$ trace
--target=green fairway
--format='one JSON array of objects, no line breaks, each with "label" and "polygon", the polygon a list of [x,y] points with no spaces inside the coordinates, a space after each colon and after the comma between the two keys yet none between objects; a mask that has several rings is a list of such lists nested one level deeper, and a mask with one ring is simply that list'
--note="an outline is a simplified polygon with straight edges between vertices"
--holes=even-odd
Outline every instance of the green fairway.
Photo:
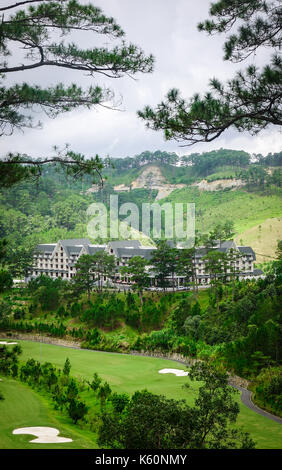
[{"label": "green fairway", "polygon": [[[162,359],[103,352],[83,350],[27,341],[18,341],[23,349],[22,360],[33,358],[42,362],[48,361],[59,367],[63,366],[67,356],[71,361],[71,375],[90,379],[95,371],[105,380],[108,381],[113,391],[132,393],[137,390],[146,389],[154,393],[163,394],[171,398],[180,399],[185,398],[192,406],[199,384],[190,381],[191,386],[189,390],[182,387],[190,379],[186,377],[177,377],[171,374],[158,374],[159,369],[169,368],[184,369],[184,365],[171,361]],[[282,425],[257,414],[250,410],[240,402],[239,393],[237,399],[240,404],[240,413],[238,419],[238,424],[248,431],[256,442],[256,447],[261,449],[282,448]],[[32,425],[21,422],[21,426]]]},{"label": "green fairway", "polygon": [[[17,341],[23,348],[23,353],[21,359],[26,360],[29,358],[33,358],[42,362],[50,362],[58,367],[62,367],[67,357],[71,360],[71,375],[84,378],[91,378],[95,372],[111,385],[112,391],[121,392],[125,392],[131,394],[135,391],[146,388],[153,393],[161,394],[162,393],[171,398],[187,398],[192,405],[194,394],[188,394],[182,387],[187,381],[187,377],[177,377],[171,374],[159,374],[158,370],[166,368],[186,369],[184,365],[168,360],[123,354],[84,350],[70,348],[28,341]],[[197,389],[197,385],[192,383],[193,390]]]},{"label": "green fairway", "polygon": [[[0,449],[84,449],[96,449],[95,434],[83,431],[68,422],[69,420],[55,411],[49,403],[30,388],[19,382],[3,376],[0,385],[0,389],[4,397],[0,402]],[[12,435],[14,429],[25,427],[33,427],[35,426],[53,427],[60,431],[59,436],[71,438],[74,442],[54,444],[49,444],[29,443],[36,437],[32,435]]]}]

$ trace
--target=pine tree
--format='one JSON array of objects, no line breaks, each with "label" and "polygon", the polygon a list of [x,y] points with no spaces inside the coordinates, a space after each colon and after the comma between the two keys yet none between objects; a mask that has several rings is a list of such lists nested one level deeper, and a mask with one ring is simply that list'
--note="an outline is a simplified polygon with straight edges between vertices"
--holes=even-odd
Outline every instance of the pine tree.
[{"label": "pine tree", "polygon": [[282,60],[278,53],[281,46],[281,0],[220,0],[211,4],[210,13],[211,18],[199,24],[198,29],[212,35],[216,33],[227,33],[239,23],[237,31],[226,38],[224,46],[224,60],[235,62],[241,62],[251,55],[255,55],[259,48],[269,48],[274,53],[269,63],[261,69],[253,65],[248,66],[246,70],[237,72],[225,85],[215,78],[210,80],[210,90],[202,97],[197,93],[188,100],[182,98],[179,90],[173,89],[169,91],[164,101],[159,104],[154,111],[149,105],[142,111],[138,112],[139,117],[145,120],[148,127],[154,130],[163,130],[165,138],[169,140],[174,139],[186,145],[192,145],[198,142],[211,142],[220,136],[226,129],[233,128],[240,132],[246,131],[254,135],[270,125],[282,125],[281,104]]},{"label": "pine tree", "polygon": [[[24,82],[8,85],[9,77],[19,73],[39,69],[68,70],[86,73],[91,77],[102,76],[109,78],[118,78],[128,75],[132,76],[139,72],[147,73],[152,71],[154,57],[145,55],[139,47],[124,41],[124,32],[112,17],[107,17],[102,11],[91,3],[83,4],[76,0],[27,0],[11,4],[7,1],[1,2],[0,51],[2,58],[0,62],[0,135],[10,135],[16,130],[41,126],[32,118],[32,112],[44,111],[51,119],[60,114],[81,107],[90,108],[98,106],[115,107],[113,90],[93,83],[88,89],[83,89],[77,82],[67,86],[60,82],[53,86],[43,87],[37,84]],[[0,177],[2,186],[10,186],[22,179],[40,177],[42,165],[49,163],[63,167],[67,174],[77,177],[86,174],[101,178],[102,163],[97,155],[87,159],[79,153],[72,152],[68,147],[62,150],[54,148],[54,157],[33,159],[27,155],[9,153],[3,158],[0,165]],[[96,35],[111,41],[120,40],[118,45],[111,48],[107,46],[84,48],[73,41],[72,33],[89,32],[89,44],[95,44]],[[70,43],[64,42],[70,35]]]},{"label": "pine tree", "polygon": [[121,268],[121,273],[129,276],[131,280],[134,284],[132,285],[133,289],[138,291],[140,297],[141,305],[143,305],[143,292],[144,288],[148,287],[150,283],[150,278],[148,272],[146,271],[146,267],[148,264],[147,260],[139,256],[134,256],[128,261],[128,265]]}]

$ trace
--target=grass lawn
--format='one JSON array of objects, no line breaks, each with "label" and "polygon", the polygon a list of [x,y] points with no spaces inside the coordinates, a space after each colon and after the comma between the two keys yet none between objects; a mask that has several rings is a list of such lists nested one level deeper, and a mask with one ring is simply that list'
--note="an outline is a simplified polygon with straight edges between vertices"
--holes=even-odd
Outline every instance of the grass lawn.
[{"label": "grass lawn", "polygon": [[[146,389],[153,393],[162,394],[170,398],[181,399],[185,398],[189,404],[193,404],[199,384],[190,381],[191,387],[189,392],[181,387],[190,379],[186,377],[177,377],[171,374],[158,374],[159,369],[170,368],[184,369],[182,365],[172,361],[162,359],[118,354],[95,351],[81,350],[27,341],[18,341],[23,348],[22,360],[33,358],[42,362],[48,361],[61,368],[68,356],[72,365],[71,374],[75,376],[90,379],[95,371],[109,383],[113,391],[132,393],[137,390]],[[256,447],[262,449],[282,449],[282,425],[257,414],[250,410],[241,403],[239,395],[237,399],[240,404],[240,412],[237,423],[247,431],[256,442]]]},{"label": "grass lawn", "polygon": [[202,233],[206,233],[214,228],[217,223],[232,219],[236,233],[240,235],[252,227],[257,226],[268,219],[281,217],[282,213],[281,206],[281,196],[277,194],[259,194],[255,192],[251,193],[243,190],[229,191],[201,191],[192,186],[181,189],[175,190],[166,198],[160,201],[161,204],[165,202],[170,202],[174,203],[179,202],[195,203],[196,219],[196,229]]},{"label": "grass lawn", "polygon": [[[55,411],[50,403],[43,397],[24,384],[7,377],[2,377],[0,384],[0,389],[5,399],[0,401],[0,449],[97,449],[96,438],[95,434],[87,431],[81,430],[76,426],[70,423],[69,419]],[[60,431],[59,436],[71,438],[74,442],[55,444],[47,444],[29,443],[36,437],[32,435],[12,435],[14,429],[33,426],[41,426],[54,427]]]},{"label": "grass lawn", "polygon": [[235,241],[239,244],[247,245],[252,247],[256,254],[256,263],[262,263],[271,261],[276,258],[277,242],[281,239],[282,227],[282,217],[277,218],[270,218],[259,224],[253,227],[252,227],[236,237]]}]

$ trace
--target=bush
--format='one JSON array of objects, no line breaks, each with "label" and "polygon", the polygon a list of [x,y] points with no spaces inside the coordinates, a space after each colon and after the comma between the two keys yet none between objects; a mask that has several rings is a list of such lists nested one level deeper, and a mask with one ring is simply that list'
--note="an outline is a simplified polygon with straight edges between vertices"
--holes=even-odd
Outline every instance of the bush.
[{"label": "bush", "polygon": [[76,424],[78,420],[83,419],[88,410],[88,408],[85,404],[85,403],[76,399],[71,399],[68,406],[67,410],[70,417],[73,421]]},{"label": "bush", "polygon": [[11,308],[10,303],[3,299],[0,299],[0,320],[4,320],[8,316],[10,315],[12,309]]},{"label": "bush", "polygon": [[11,275],[8,271],[4,270],[0,270],[0,292],[3,292],[12,288],[13,286],[13,279]]},{"label": "bush", "polygon": [[21,309],[19,309],[19,308],[15,310],[14,313],[14,319],[16,320],[20,320],[24,318],[25,318],[25,311]]},{"label": "bush", "polygon": [[282,389],[282,367],[276,367],[263,370],[257,377],[255,381],[256,384],[255,389],[255,400],[257,399],[262,406],[279,415],[282,416],[282,397],[281,393]]}]

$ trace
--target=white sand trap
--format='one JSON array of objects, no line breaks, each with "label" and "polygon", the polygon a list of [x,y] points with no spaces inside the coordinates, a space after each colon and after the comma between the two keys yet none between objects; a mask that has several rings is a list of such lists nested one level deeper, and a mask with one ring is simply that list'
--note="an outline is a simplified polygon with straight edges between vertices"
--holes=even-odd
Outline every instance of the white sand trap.
[{"label": "white sand trap", "polygon": [[19,343],[15,342],[12,342],[0,341],[0,344],[7,345],[15,345]]},{"label": "white sand trap", "polygon": [[188,372],[183,371],[185,370],[173,369],[163,369],[158,371],[160,372],[158,373],[165,374],[169,374],[167,373],[175,374],[177,376],[186,376],[190,373]]},{"label": "white sand trap", "polygon": [[28,427],[24,428],[19,428],[14,430],[12,434],[27,434],[37,436],[37,438],[29,442],[34,443],[63,443],[72,442],[72,439],[62,437],[58,437],[59,431],[58,429],[47,427]]}]

